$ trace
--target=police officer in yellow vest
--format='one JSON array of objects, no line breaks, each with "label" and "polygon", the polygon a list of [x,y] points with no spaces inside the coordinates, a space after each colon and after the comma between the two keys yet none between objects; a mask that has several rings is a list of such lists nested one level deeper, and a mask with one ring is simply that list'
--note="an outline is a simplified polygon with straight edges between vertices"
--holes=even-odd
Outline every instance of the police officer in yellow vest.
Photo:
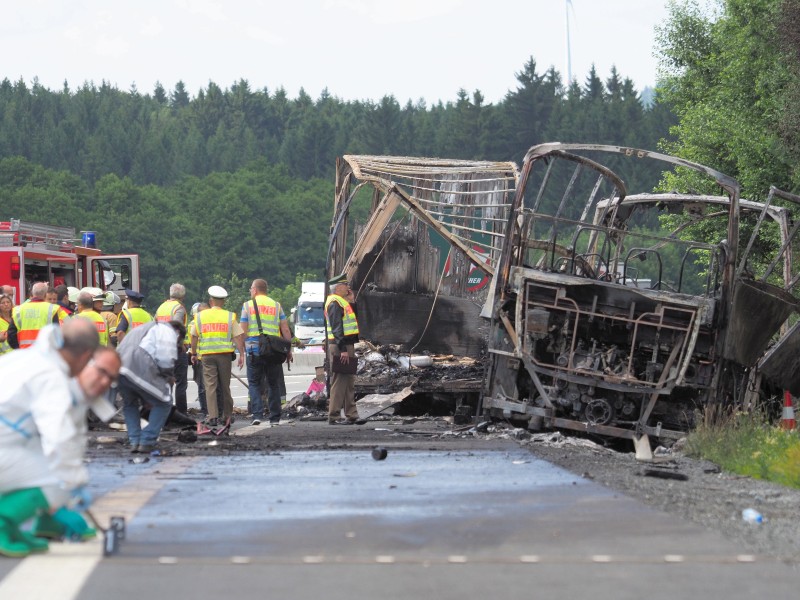
[{"label": "police officer in yellow vest", "polygon": [[153,317],[146,311],[141,306],[144,296],[140,292],[130,289],[123,290],[127,300],[127,308],[123,308],[118,316],[116,325],[117,339],[118,344],[121,343],[127,333],[131,330],[153,320]]},{"label": "police officer in yellow vest", "polygon": [[77,305],[77,318],[84,318],[93,322],[98,333],[101,346],[108,346],[109,342],[106,320],[93,308],[96,298],[104,299],[104,295],[101,289],[94,289],[94,294],[85,288],[78,294]]},{"label": "police officer in yellow vest", "polygon": [[12,322],[8,325],[7,340],[10,347],[16,349],[22,349],[30,347],[34,342],[40,329],[51,323],[59,324],[58,306],[44,301],[49,285],[45,282],[34,283],[31,289],[31,298],[26,302],[13,308],[12,313]]},{"label": "police officer in yellow vest", "polygon": [[[357,360],[354,347],[359,338],[359,329],[355,309],[355,299],[345,274],[332,278],[328,283],[331,291],[325,302],[325,314],[328,333],[327,337],[329,362],[332,366],[337,359],[345,366]],[[358,420],[358,413],[355,405],[354,390],[355,375],[334,372],[332,367],[330,377],[331,382],[330,391],[328,424],[355,425]],[[339,419],[344,408],[345,418]]]},{"label": "police officer in yellow vest", "polygon": [[[156,322],[164,322],[175,321],[181,323],[188,332],[188,319],[184,301],[186,293],[185,286],[179,283],[174,283],[170,286],[169,299],[162,303],[156,311],[155,318]],[[186,351],[190,340],[186,339],[184,343],[179,349],[178,359],[175,368],[175,408],[185,415],[188,411],[187,401],[188,371],[189,358]]]},{"label": "police officer in yellow vest", "polygon": [[[279,423],[281,415],[281,383],[283,379],[283,363],[267,363],[259,354],[259,320],[260,318],[262,334],[280,337],[291,342],[292,336],[285,314],[280,304],[267,295],[267,281],[263,279],[255,279],[250,286],[251,299],[243,304],[240,319],[246,337],[245,341],[248,388],[253,417],[252,425],[259,425],[265,416],[262,395],[265,384],[268,392],[269,422],[274,425]],[[292,362],[291,348],[286,360]],[[259,318],[255,318],[257,305]]]},{"label": "police officer in yellow vest", "polygon": [[245,354],[243,330],[236,319],[235,314],[223,308],[228,294],[224,288],[215,285],[208,288],[210,308],[195,315],[191,347],[191,353],[193,364],[199,356],[202,360],[202,369],[207,398],[213,400],[207,403],[209,425],[219,425],[217,406],[215,400],[218,387],[222,389],[223,399],[223,422],[227,422],[232,417],[233,409],[233,401],[230,390],[231,367],[235,347],[239,353],[237,365],[240,370],[243,365]]}]

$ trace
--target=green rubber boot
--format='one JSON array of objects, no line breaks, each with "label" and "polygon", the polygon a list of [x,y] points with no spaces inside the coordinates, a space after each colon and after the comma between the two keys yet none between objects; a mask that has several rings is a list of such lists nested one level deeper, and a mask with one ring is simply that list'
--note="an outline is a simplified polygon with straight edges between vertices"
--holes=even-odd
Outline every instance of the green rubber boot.
[{"label": "green rubber boot", "polygon": [[34,535],[38,538],[42,538],[50,540],[62,540],[65,536],[65,529],[63,525],[55,520],[48,512],[42,512],[37,518],[34,524],[33,531]]},{"label": "green rubber boot", "polygon": [[41,552],[48,550],[47,541],[37,540],[32,536],[19,530],[20,525],[34,516],[41,510],[48,508],[48,504],[40,488],[18,489],[0,496],[0,554],[12,557],[19,557],[26,556],[32,552]]},{"label": "green rubber boot", "polygon": [[16,526],[6,519],[0,517],[0,555],[12,558],[20,558],[28,556],[31,552],[30,546],[22,542],[14,541],[17,533]]},{"label": "green rubber boot", "polygon": [[[96,530],[90,527],[79,513],[65,508],[60,508],[57,515],[64,515],[59,519],[46,512],[41,513],[35,522],[33,531],[36,537],[54,540],[63,540],[64,538],[77,539],[83,541],[91,539],[97,536]],[[71,524],[69,528],[65,525],[65,521]]]}]

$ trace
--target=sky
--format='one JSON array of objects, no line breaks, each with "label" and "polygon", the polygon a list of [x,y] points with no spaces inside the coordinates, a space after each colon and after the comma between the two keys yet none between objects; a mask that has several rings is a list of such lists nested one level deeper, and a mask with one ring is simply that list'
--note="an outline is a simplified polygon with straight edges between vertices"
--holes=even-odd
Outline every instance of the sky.
[{"label": "sky", "polygon": [[[459,90],[480,91],[486,102],[497,102],[517,87],[516,75],[533,56],[539,73],[553,65],[567,80],[566,0],[3,0],[0,4],[0,79],[37,81],[48,89],[61,90],[66,80],[72,90],[87,82],[107,82],[125,91],[135,85],[140,93],[151,93],[157,81],[169,92],[181,80],[192,97],[212,81],[224,89],[244,78],[253,90],[284,88],[291,99],[302,89],[316,100],[326,88],[329,94],[344,100],[376,100],[392,94],[401,104],[422,99],[429,105],[456,100]],[[639,91],[655,84],[657,63],[654,53],[655,26],[666,22],[668,0],[572,0],[569,14],[572,75],[583,83],[593,63],[604,81],[614,65],[622,76],[631,78]]]}]

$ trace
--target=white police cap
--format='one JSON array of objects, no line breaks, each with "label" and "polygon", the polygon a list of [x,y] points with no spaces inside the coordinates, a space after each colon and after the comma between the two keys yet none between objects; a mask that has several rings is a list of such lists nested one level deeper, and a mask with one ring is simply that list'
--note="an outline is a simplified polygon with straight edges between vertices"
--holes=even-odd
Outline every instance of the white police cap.
[{"label": "white police cap", "polygon": [[222,286],[215,285],[208,288],[208,293],[210,297],[217,299],[224,299],[228,297],[228,293]]}]

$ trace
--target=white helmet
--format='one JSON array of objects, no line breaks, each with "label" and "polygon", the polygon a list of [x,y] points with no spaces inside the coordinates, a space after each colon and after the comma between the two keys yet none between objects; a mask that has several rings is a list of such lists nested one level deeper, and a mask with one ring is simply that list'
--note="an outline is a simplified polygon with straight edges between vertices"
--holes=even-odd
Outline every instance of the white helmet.
[{"label": "white helmet", "polygon": [[109,290],[105,292],[104,299],[104,305],[115,305],[121,302],[120,297],[114,292]]},{"label": "white helmet", "polygon": [[105,301],[105,293],[102,289],[95,287],[85,287],[80,289],[80,293],[86,292],[90,294],[95,302],[101,300]]}]

